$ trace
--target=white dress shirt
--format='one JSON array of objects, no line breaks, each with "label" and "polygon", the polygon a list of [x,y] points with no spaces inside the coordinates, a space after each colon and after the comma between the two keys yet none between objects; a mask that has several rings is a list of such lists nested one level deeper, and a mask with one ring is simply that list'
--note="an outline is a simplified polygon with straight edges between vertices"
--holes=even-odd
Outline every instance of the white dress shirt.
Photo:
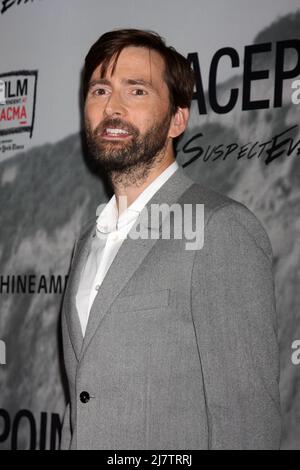
[{"label": "white dress shirt", "polygon": [[84,337],[91,308],[98,291],[113,260],[131,228],[136,221],[140,213],[150,199],[171,176],[179,167],[176,160],[164,170],[154,181],[150,183],[131,205],[128,207],[118,216],[118,211],[114,194],[99,215],[96,222],[96,232],[97,236],[93,238],[87,261],[82,273],[76,298],[76,303],[83,335]]}]

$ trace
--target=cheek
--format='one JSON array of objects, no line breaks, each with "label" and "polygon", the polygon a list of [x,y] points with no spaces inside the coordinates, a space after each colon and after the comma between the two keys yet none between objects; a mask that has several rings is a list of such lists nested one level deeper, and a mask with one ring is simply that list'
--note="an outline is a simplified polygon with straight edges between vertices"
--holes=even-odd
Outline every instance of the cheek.
[{"label": "cheek", "polygon": [[102,119],[102,111],[100,107],[94,104],[89,103],[85,106],[84,111],[85,120],[89,123],[92,128],[95,128],[99,123]]},{"label": "cheek", "polygon": [[141,132],[145,132],[146,131],[154,125],[161,120],[161,114],[160,110],[159,105],[155,107],[141,107],[138,112],[133,112],[129,113],[131,117],[131,122],[137,126]]}]

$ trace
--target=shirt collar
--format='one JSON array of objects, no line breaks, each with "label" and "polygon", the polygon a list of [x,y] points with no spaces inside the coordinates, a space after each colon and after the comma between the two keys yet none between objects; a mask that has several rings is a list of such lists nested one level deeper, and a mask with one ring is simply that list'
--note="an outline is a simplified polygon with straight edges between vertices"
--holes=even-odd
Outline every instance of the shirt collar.
[{"label": "shirt collar", "polygon": [[179,167],[177,161],[175,161],[165,169],[155,180],[150,183],[138,197],[134,200],[132,204],[123,211],[119,217],[118,212],[115,195],[110,199],[102,211],[100,212],[102,205],[98,206],[96,213],[98,217],[96,222],[97,230],[102,233],[107,233],[124,228],[128,226],[137,219],[142,210],[150,199],[173,174]]}]

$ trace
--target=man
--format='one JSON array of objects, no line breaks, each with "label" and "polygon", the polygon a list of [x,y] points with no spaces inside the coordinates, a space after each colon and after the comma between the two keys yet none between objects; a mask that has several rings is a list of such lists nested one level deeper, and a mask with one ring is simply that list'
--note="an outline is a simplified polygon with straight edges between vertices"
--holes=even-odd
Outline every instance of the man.
[{"label": "man", "polygon": [[[187,125],[194,84],[193,74],[186,60],[154,33],[132,29],[107,32],[92,46],[86,58],[83,81],[85,122],[87,139],[92,157],[108,174],[115,194],[77,239],[62,315],[64,354],[70,390],[70,403],[67,407],[63,426],[62,449],[278,449],[280,437],[279,372],[272,270],[272,250],[266,233],[254,215],[241,204],[193,182],[176,163],[172,141],[183,133]],[[164,224],[170,224],[171,217],[160,217],[159,222],[143,218],[142,214],[162,204],[183,209],[204,205],[204,243],[188,249],[186,237],[175,236],[175,231],[184,221],[200,229],[194,210],[172,227],[170,237],[163,237]]]}]

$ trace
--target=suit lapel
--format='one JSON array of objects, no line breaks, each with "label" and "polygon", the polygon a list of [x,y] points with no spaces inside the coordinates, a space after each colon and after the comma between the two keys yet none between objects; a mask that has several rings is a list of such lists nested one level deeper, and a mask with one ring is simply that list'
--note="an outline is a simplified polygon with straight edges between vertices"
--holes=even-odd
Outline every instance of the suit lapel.
[{"label": "suit lapel", "polygon": [[82,271],[85,265],[89,251],[91,242],[91,238],[95,231],[95,223],[93,223],[91,227],[84,232],[78,240],[75,250],[73,259],[74,259],[69,278],[65,301],[66,307],[66,317],[71,341],[78,361],[80,358],[80,353],[82,348],[83,338],[79,317],[76,305],[76,296]]},{"label": "suit lapel", "polygon": [[[107,273],[99,290],[92,306],[80,356],[82,357],[93,337],[103,318],[116,298],[137,269],[141,264],[157,240],[153,238],[132,240],[129,235],[122,244]],[[165,203],[170,205],[176,202],[180,197],[194,182],[186,176],[180,167],[154,195],[151,200],[147,203],[146,208],[149,209],[151,204],[160,204]],[[75,286],[74,284],[74,292],[76,296],[78,285],[78,278]],[[161,222],[158,227],[148,227],[149,229],[160,230]],[[139,224],[139,217],[130,232]]]}]

